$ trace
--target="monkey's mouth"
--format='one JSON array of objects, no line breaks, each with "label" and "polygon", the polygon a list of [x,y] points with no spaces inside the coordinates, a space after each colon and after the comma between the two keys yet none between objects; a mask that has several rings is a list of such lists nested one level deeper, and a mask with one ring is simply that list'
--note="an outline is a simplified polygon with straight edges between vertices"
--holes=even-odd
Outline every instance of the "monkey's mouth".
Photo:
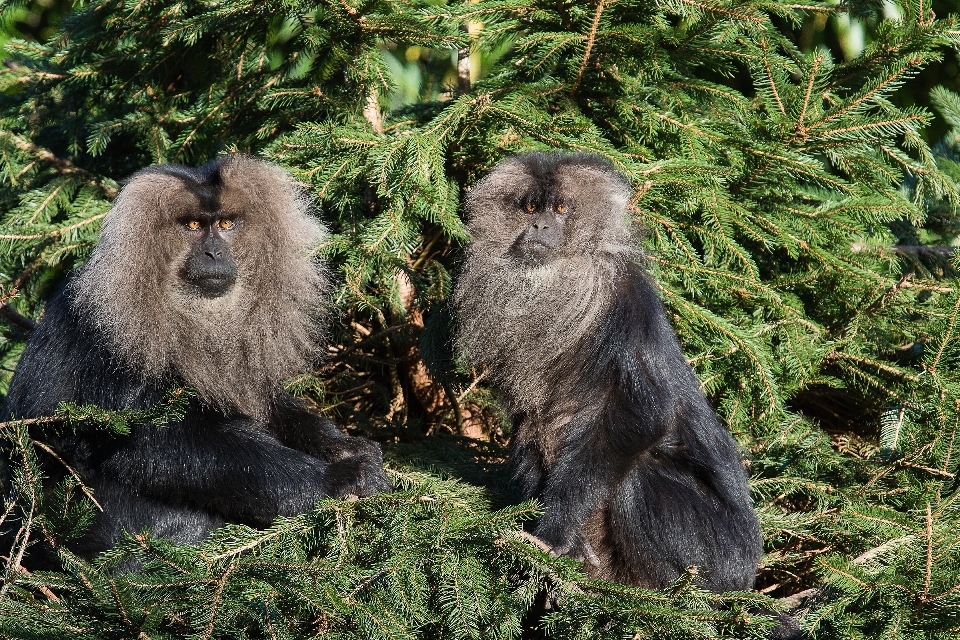
[{"label": "monkey's mouth", "polygon": [[519,239],[510,247],[505,256],[519,263],[530,266],[538,266],[544,264],[555,252],[555,248],[539,240],[533,240]]},{"label": "monkey's mouth", "polygon": [[190,278],[187,280],[193,289],[201,296],[207,298],[215,298],[223,296],[232,288],[236,281],[236,276],[228,274],[215,274],[202,277]]}]

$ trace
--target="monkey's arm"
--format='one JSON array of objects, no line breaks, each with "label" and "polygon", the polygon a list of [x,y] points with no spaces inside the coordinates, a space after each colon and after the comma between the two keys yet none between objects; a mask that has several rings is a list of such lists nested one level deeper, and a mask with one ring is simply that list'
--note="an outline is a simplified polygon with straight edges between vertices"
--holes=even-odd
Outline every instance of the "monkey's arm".
[{"label": "monkey's arm", "polygon": [[352,488],[344,471],[335,465],[287,447],[248,420],[235,420],[210,424],[189,415],[186,421],[164,427],[145,426],[136,428],[121,442],[120,446],[100,467],[99,473],[128,486],[137,493],[175,504],[189,505],[220,514],[228,520],[264,526],[280,515],[294,515],[310,509],[324,496],[343,496]]},{"label": "monkey's arm", "polygon": [[269,422],[269,429],[283,444],[328,461],[333,462],[361,453],[372,454],[374,449],[379,452],[379,445],[363,438],[349,436],[341,431],[334,422],[313,412],[301,401],[287,394],[283,394],[276,400]]},{"label": "monkey's arm", "polygon": [[299,400],[287,394],[282,394],[276,401],[270,420],[269,429],[283,444],[331,463],[335,474],[342,473],[345,480],[342,492],[364,496],[392,490],[392,486],[383,469],[383,455],[379,444],[364,438],[349,436],[341,431],[334,422],[313,412]]}]

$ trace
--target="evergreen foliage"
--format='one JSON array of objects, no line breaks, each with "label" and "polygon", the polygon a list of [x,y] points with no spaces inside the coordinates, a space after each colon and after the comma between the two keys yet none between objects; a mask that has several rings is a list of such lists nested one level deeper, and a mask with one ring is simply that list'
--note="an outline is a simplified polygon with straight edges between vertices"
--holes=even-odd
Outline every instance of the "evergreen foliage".
[{"label": "evergreen foliage", "polygon": [[[635,184],[633,208],[654,275],[684,348],[718,411],[750,456],[752,484],[768,547],[756,587],[790,607],[816,638],[954,638],[960,631],[960,486],[955,444],[960,413],[960,300],[952,248],[958,228],[960,97],[938,88],[930,99],[952,131],[934,145],[924,138],[933,115],[903,96],[911,79],[960,45],[958,19],[933,15],[928,2],[902,0],[895,21],[882,1],[797,3],[780,0],[479,0],[472,2],[250,0],[77,2],[50,41],[11,40],[0,80],[0,313],[7,320],[0,349],[5,386],[31,324],[63,274],[84,258],[123,178],[154,162],[199,163],[225,150],[258,153],[284,165],[309,186],[333,235],[322,249],[341,274],[330,359],[314,374],[290,382],[335,418],[384,442],[398,492],[353,502],[327,501],[310,514],[279,521],[266,532],[229,525],[199,548],[179,547],[137,533],[115,551],[89,564],[64,549],[97,507],[74,480],[49,496],[38,493],[35,446],[24,423],[2,425],[16,453],[3,526],[10,526],[18,503],[27,523],[57,546],[65,571],[27,573],[18,567],[24,536],[14,543],[0,589],[0,638],[517,637],[523,627],[539,626],[548,637],[760,638],[772,622],[757,611],[777,605],[761,594],[710,595],[698,589],[695,570],[662,593],[585,580],[575,562],[546,555],[519,532],[538,507],[514,499],[502,460],[500,420],[480,372],[468,371],[449,353],[447,297],[464,233],[459,217],[462,192],[507,153],[533,149],[589,150],[610,158]],[[802,48],[805,20],[848,13],[869,18],[871,41],[852,61],[825,47]],[[415,102],[396,98],[396,56],[412,46],[436,63]],[[65,407],[65,428],[123,428],[123,420],[161,420],[169,406],[147,415],[119,416]],[[26,2],[2,2],[0,18],[11,19]],[[495,441],[489,445],[458,436],[479,430]]]}]

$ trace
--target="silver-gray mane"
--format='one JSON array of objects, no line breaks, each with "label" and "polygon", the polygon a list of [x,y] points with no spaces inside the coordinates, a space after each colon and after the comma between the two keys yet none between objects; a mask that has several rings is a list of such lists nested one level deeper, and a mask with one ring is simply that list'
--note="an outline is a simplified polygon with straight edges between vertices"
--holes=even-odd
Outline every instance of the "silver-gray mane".
[{"label": "silver-gray mane", "polygon": [[118,364],[134,374],[163,384],[173,379],[196,389],[203,401],[227,413],[237,412],[254,417],[265,415],[283,380],[308,368],[318,356],[330,284],[325,266],[311,254],[326,233],[311,213],[307,197],[284,169],[248,156],[232,155],[218,161],[219,200],[224,211],[242,214],[242,229],[232,247],[239,272],[235,286],[221,298],[203,298],[188,290],[179,274],[188,248],[180,237],[179,221],[201,206],[189,177],[161,166],[141,171],[128,181],[105,219],[98,244],[69,285],[77,313],[90,317],[105,337]]},{"label": "silver-gray mane", "polygon": [[545,189],[533,156],[512,157],[497,166],[470,191],[465,204],[471,238],[453,299],[457,326],[457,346],[472,364],[488,366],[488,378],[503,390],[511,412],[541,410],[551,394],[548,381],[564,377],[552,375],[556,368],[571,365],[562,358],[581,340],[592,334],[610,306],[615,285],[628,263],[640,260],[628,210],[630,188],[612,169],[597,165],[596,157],[573,154],[566,156],[549,155],[551,188],[559,191],[567,202],[576,206],[576,220],[571,220],[565,244],[559,254],[542,264],[522,263],[507,252],[529,223],[516,202],[531,190]]}]

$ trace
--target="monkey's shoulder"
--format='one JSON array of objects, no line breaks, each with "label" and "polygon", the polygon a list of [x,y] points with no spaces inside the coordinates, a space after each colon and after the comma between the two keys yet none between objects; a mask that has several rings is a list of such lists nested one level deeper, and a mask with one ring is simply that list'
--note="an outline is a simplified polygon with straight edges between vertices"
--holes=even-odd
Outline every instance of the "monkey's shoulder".
[{"label": "monkey's shoulder", "polygon": [[627,264],[612,285],[605,310],[599,317],[593,332],[588,335],[587,350],[601,367],[608,368],[612,365],[630,368],[637,365],[645,364],[662,370],[678,365],[677,359],[684,359],[678,341],[654,282],[639,264],[631,262]]},{"label": "monkey's shoulder", "polygon": [[137,409],[149,407],[163,396],[162,384],[153,384],[132,373],[110,352],[108,339],[101,328],[78,308],[71,293],[68,280],[51,298],[30,337],[14,373],[0,417],[5,420],[12,418],[27,418],[54,414],[61,402],[92,404],[109,409]]}]

